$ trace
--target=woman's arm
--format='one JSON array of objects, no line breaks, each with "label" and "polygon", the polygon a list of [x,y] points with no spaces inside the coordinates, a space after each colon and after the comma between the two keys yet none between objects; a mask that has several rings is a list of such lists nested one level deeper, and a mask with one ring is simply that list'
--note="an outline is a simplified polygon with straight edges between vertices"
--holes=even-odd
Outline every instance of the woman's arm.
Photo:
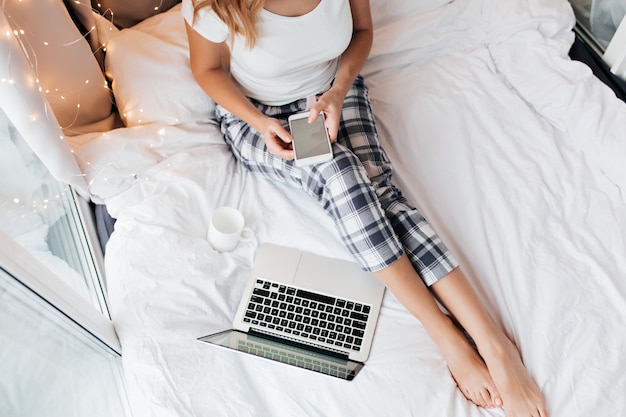
[{"label": "woman's arm", "polygon": [[336,140],[343,102],[348,91],[359,74],[370,52],[373,40],[373,28],[369,0],[350,0],[350,4],[353,21],[353,34],[350,44],[341,56],[337,73],[332,86],[311,109],[310,122],[314,121],[319,113],[323,112],[326,117],[326,126],[332,141]]},{"label": "woman's arm", "polygon": [[187,32],[190,51],[190,65],[194,77],[203,90],[216,102],[243,120],[262,134],[268,148],[271,153],[288,160],[293,159],[293,151],[291,145],[292,138],[288,131],[284,129],[278,120],[264,115],[252,104],[234,82],[225,68],[228,63],[224,61],[226,47],[225,43],[215,43],[208,40],[198,33],[186,23]]}]

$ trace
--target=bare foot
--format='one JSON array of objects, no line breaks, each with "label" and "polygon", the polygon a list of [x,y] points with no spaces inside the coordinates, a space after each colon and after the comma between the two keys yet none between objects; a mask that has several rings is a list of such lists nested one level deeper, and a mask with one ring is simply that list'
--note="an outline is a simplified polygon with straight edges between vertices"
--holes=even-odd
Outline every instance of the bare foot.
[{"label": "bare foot", "polygon": [[538,387],[532,379],[522,362],[518,349],[509,339],[505,339],[500,347],[483,354],[490,373],[502,397],[503,406],[506,417],[548,417],[544,398]]},{"label": "bare foot", "polygon": [[490,408],[502,406],[502,399],[486,365],[477,353],[470,345],[463,335],[459,333],[456,339],[440,345],[448,367],[457,385],[466,398],[481,407]]}]

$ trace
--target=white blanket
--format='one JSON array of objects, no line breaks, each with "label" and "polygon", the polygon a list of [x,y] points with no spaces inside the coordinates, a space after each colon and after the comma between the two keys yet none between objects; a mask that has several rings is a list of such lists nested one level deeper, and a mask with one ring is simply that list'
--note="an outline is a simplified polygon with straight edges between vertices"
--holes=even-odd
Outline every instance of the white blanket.
[{"label": "white blanket", "polygon": [[[626,106],[592,75],[586,65],[568,60],[567,53],[572,40],[573,15],[566,0],[502,2],[486,0],[459,0],[427,10],[408,10],[374,5],[375,45],[364,71],[383,142],[396,168],[396,181],[452,249],[489,310],[519,346],[524,362],[546,397],[551,417],[620,416],[626,409],[626,200],[625,148]],[[191,120],[179,123],[151,123],[75,138],[74,148],[94,194],[118,220],[106,252],[107,285],[114,320],[123,348],[123,360],[131,404],[137,416],[474,416],[503,415],[503,411],[479,409],[464,398],[449,373],[441,353],[422,327],[387,291],[370,358],[354,381],[347,382],[201,344],[196,337],[228,328],[259,242],[267,241],[349,259],[331,223],[319,207],[298,190],[251,175],[234,161],[213,123]],[[256,236],[230,253],[216,253],[206,241],[207,219],[214,208],[226,204],[240,207]]]}]

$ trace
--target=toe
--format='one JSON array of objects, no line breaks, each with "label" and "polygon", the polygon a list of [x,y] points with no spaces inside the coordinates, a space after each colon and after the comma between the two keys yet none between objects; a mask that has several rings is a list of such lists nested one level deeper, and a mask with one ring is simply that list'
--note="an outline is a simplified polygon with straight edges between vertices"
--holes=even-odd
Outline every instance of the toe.
[{"label": "toe", "polygon": [[473,398],[473,402],[480,407],[481,407],[485,408],[489,406],[489,402],[485,400],[485,398],[482,391],[476,391],[478,392],[474,392]]},{"label": "toe", "polygon": [[471,401],[471,402],[480,407],[485,407],[486,404],[483,399],[479,392],[478,393],[474,390],[472,389],[466,388],[462,390],[462,391],[467,400]]},{"label": "toe", "polygon": [[481,400],[482,398],[483,407],[492,408],[493,404],[489,390],[486,388],[480,392]]},{"label": "toe", "polygon": [[503,401],[499,392],[495,386],[489,388],[490,396],[492,403],[494,407],[502,407],[503,405]]}]

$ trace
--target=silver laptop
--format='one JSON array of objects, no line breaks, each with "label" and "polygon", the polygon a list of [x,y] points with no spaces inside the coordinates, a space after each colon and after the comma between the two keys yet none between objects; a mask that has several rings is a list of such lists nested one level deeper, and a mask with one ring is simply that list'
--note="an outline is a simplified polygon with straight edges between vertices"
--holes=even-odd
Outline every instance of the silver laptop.
[{"label": "silver laptop", "polygon": [[233,323],[233,328],[219,333],[201,337],[198,340],[264,358],[296,366],[351,381],[362,368],[369,354],[385,288],[373,275],[362,270],[357,263],[325,257],[286,247],[265,243],[258,248],[253,268]]}]

